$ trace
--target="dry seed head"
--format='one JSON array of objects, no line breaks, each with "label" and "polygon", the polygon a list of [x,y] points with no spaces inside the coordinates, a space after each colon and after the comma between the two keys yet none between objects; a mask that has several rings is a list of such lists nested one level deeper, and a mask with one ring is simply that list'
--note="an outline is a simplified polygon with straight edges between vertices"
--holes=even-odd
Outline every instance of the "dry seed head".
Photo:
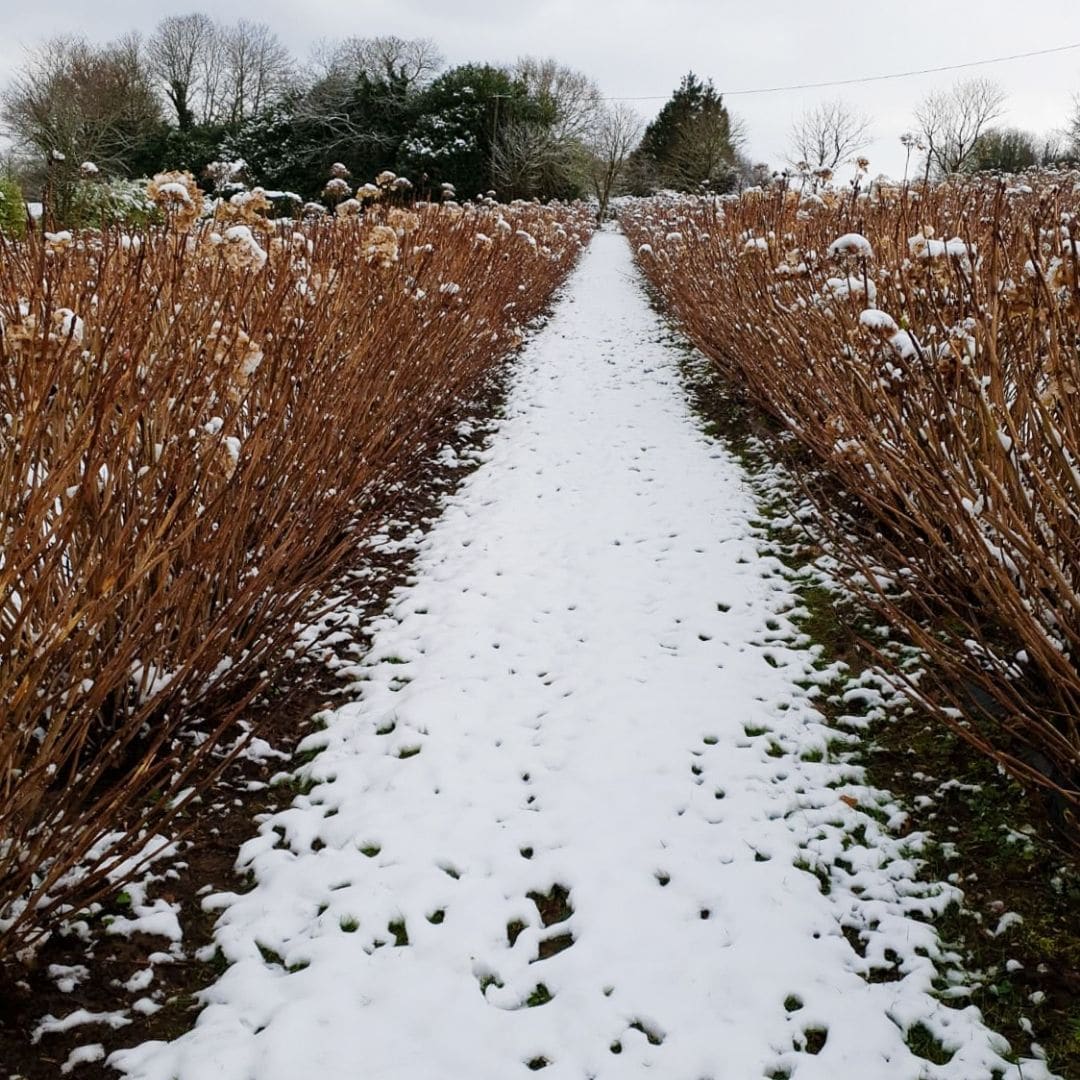
[{"label": "dry seed head", "polygon": [[218,214],[223,220],[249,224],[257,224],[265,221],[263,214],[271,211],[272,207],[262,188],[258,186],[250,191],[241,192],[234,195],[227,202],[219,205]]},{"label": "dry seed head", "polygon": [[53,256],[67,251],[73,247],[74,243],[73,237],[71,232],[66,230],[53,233],[45,233],[45,248],[47,256]]},{"label": "dry seed head", "polygon": [[369,264],[376,264],[383,269],[388,268],[398,261],[399,256],[398,237],[397,231],[388,225],[378,225],[373,227],[366,237],[363,252],[363,256]]},{"label": "dry seed head", "polygon": [[147,196],[179,229],[190,229],[200,217],[203,209],[203,196],[190,172],[184,171],[175,171],[156,174],[147,186]]},{"label": "dry seed head", "polygon": [[227,229],[222,238],[222,246],[226,263],[234,270],[262,270],[267,260],[267,254],[255,240],[249,227],[245,225],[236,225]]},{"label": "dry seed head", "polygon": [[9,323],[5,320],[3,326],[3,340],[6,352],[16,352],[34,341],[38,335],[38,321],[36,316],[32,314],[26,314],[18,323]]},{"label": "dry seed head", "polygon": [[324,188],[324,194],[327,198],[337,201],[350,197],[351,187],[343,176],[335,176],[327,182]]},{"label": "dry seed head", "polygon": [[417,214],[394,207],[387,215],[387,224],[397,230],[399,236],[417,229],[420,225],[420,218]]},{"label": "dry seed head", "polygon": [[230,396],[239,397],[238,392],[244,388],[263,360],[263,350],[241,329],[232,327],[225,329],[220,321],[215,321],[203,345],[212,358],[215,364],[228,370],[232,387]]}]

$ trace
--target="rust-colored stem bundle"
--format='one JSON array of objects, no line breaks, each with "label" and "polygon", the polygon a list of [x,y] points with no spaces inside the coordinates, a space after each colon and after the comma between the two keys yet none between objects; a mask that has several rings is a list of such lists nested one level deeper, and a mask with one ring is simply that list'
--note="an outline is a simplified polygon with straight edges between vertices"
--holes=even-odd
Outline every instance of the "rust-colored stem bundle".
[{"label": "rust-colored stem bundle", "polygon": [[849,516],[837,517],[837,503],[814,484],[841,556],[872,602],[928,653],[939,678],[938,712],[966,739],[1021,777],[1053,791],[1058,806],[1080,806],[1080,260],[1080,176],[1052,172],[1016,182],[963,180],[912,189],[875,184],[851,197],[808,196],[780,187],[735,198],[653,200],[626,211],[622,218],[646,273],[694,340],[736,385],[787,427],[834,490],[846,491],[863,536],[852,542]]},{"label": "rust-colored stem bundle", "polygon": [[[220,229],[187,221],[148,231],[48,235],[0,245],[0,847],[0,960],[33,943],[62,917],[117,886],[117,872],[164,830],[193,785],[212,781],[211,750],[291,642],[319,590],[394,489],[439,444],[448,423],[565,277],[588,234],[588,213],[579,208],[523,206],[385,210],[297,227],[260,221]],[[213,718],[205,742],[180,737],[210,698],[233,705]]]}]

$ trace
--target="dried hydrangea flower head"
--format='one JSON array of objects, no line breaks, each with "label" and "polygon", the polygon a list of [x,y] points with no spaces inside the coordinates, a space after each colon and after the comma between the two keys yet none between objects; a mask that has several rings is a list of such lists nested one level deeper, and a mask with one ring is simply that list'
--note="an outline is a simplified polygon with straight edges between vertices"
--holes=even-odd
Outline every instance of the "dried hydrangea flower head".
[{"label": "dried hydrangea flower head", "polygon": [[236,192],[227,202],[220,203],[216,211],[216,216],[222,220],[251,225],[265,223],[265,215],[272,211],[272,206],[261,187],[257,187],[249,191]]},{"label": "dried hydrangea flower head", "polygon": [[259,245],[252,234],[250,227],[241,224],[232,226],[225,231],[222,237],[222,249],[226,263],[234,270],[251,271],[260,271],[267,262],[267,254]]},{"label": "dried hydrangea flower head", "polygon": [[67,251],[73,247],[74,241],[72,233],[66,230],[55,232],[48,232],[44,234],[46,257],[52,257]]},{"label": "dried hydrangea flower head", "polygon": [[330,166],[330,176],[335,179],[347,179],[351,174],[350,170],[341,162],[336,162]]},{"label": "dried hydrangea flower head", "polygon": [[362,201],[373,201],[382,197],[382,190],[374,184],[370,183],[366,183],[356,190],[356,198]]},{"label": "dried hydrangea flower head", "polygon": [[387,269],[397,262],[399,257],[398,236],[397,231],[389,225],[378,225],[373,227],[366,237],[363,252],[363,256],[368,263],[377,265],[381,268]]},{"label": "dried hydrangea flower head", "polygon": [[415,231],[420,226],[420,218],[417,214],[398,208],[393,208],[387,215],[387,224],[396,230],[399,237],[409,232]]},{"label": "dried hydrangea flower head", "polygon": [[80,174],[83,178],[92,178],[97,176],[101,173],[98,167],[93,161],[84,161],[80,166],[79,170]]},{"label": "dried hydrangea flower head", "polygon": [[389,170],[385,170],[376,176],[375,183],[379,188],[385,188],[390,187],[397,178],[396,174]]},{"label": "dried hydrangea flower head", "polygon": [[147,196],[166,216],[168,220],[178,228],[184,230],[189,229],[197,222],[203,211],[203,196],[190,172],[184,171],[174,171],[156,174],[147,186]]},{"label": "dried hydrangea flower head", "polygon": [[350,197],[351,193],[351,187],[345,178],[335,176],[328,181],[323,189],[323,193],[327,200],[334,204]]}]

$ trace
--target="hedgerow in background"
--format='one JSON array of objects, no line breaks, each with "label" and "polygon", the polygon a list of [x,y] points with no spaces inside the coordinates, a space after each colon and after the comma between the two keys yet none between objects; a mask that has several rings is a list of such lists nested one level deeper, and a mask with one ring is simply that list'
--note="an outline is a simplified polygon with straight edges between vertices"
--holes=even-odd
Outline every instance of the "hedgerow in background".
[{"label": "hedgerow in background", "polygon": [[113,225],[124,225],[130,227],[143,227],[159,219],[159,210],[147,195],[147,181],[114,179],[109,181],[83,180],[74,185],[68,217],[64,224],[72,228],[103,228]]}]

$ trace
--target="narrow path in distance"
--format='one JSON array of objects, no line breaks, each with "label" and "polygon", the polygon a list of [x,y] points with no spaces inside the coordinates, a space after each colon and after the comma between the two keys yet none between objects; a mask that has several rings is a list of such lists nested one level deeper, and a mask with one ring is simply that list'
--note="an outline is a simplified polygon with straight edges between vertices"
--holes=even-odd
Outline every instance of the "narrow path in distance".
[{"label": "narrow path in distance", "polygon": [[[916,915],[936,902],[912,887],[901,858],[842,840],[850,769],[829,761],[830,734],[812,703],[813,658],[790,615],[798,597],[754,533],[755,501],[737,461],[699,429],[681,389],[677,357],[644,293],[623,236],[598,233],[548,323],[521,355],[506,414],[485,456],[421,546],[415,583],[398,594],[357,671],[354,700],[326,716],[326,729],[310,740],[312,789],[266,821],[240,854],[256,881],[249,892],[210,899],[223,909],[216,939],[230,965],[205,996],[209,1004],[187,1036],[113,1055],[138,1080],[506,1080],[540,1071],[545,1078],[702,1080],[1019,1077],[973,1009],[944,1007],[932,994],[934,931]],[[852,892],[824,891],[806,865],[809,852],[850,862]],[[842,932],[857,915],[871,937]],[[1025,1080],[1049,1075],[1035,1062],[1024,1064]]]}]

